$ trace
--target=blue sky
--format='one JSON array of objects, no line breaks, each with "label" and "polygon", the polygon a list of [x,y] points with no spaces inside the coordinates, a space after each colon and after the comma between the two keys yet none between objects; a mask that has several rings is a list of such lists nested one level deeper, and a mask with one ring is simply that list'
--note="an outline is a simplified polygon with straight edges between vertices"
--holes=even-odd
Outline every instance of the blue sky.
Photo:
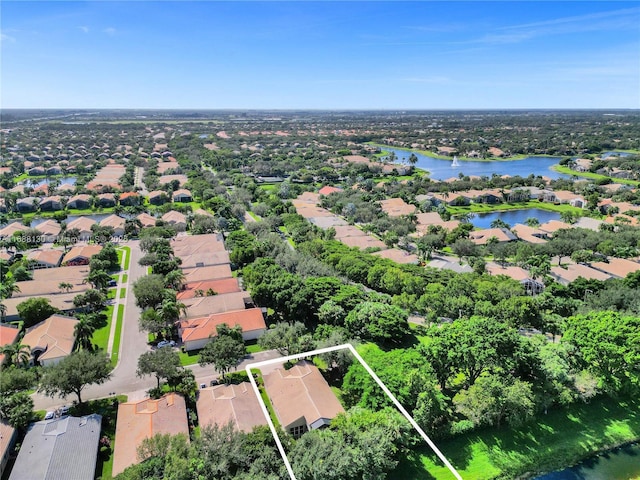
[{"label": "blue sky", "polygon": [[1,29],[0,100],[2,108],[102,108],[375,109],[640,108],[640,6],[639,2],[587,1],[519,1],[307,2],[131,1],[127,2],[1,1]]}]

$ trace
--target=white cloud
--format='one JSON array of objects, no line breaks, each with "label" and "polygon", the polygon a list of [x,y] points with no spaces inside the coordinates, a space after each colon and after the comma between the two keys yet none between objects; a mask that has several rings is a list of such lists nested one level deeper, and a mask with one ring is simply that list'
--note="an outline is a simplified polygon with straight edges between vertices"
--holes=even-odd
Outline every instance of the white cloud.
[{"label": "white cloud", "polygon": [[16,39],[15,38],[4,33],[0,33],[0,42],[3,43],[15,43],[16,41]]},{"label": "white cloud", "polygon": [[78,26],[78,29],[82,31],[82,32],[86,34],[87,33],[89,32],[89,28],[86,26]]},{"label": "white cloud", "polygon": [[112,27],[109,27],[103,30],[106,34],[111,36],[116,34],[116,29]]}]

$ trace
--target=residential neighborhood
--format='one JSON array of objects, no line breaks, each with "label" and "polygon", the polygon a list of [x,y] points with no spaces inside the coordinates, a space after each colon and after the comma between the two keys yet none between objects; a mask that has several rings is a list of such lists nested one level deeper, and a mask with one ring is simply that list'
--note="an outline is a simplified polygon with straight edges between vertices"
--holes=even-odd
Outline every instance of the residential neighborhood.
[{"label": "residential neighborhood", "polygon": [[[2,466],[4,478],[136,478],[145,468],[173,468],[175,452],[209,458],[212,466],[241,461],[227,449],[251,449],[236,471],[278,479],[283,465],[268,424],[286,445],[294,469],[303,479],[307,456],[336,465],[341,454],[361,457],[354,479],[376,474],[388,479],[395,470],[412,479],[423,452],[405,442],[412,427],[350,352],[304,356],[306,352],[350,342],[421,427],[450,453],[456,441],[489,432],[521,432],[548,412],[595,408],[634,389],[634,372],[623,361],[620,372],[605,372],[585,363],[599,333],[580,329],[601,324],[625,337],[640,314],[636,302],[640,264],[640,201],[636,163],[582,149],[555,157],[558,170],[537,168],[536,160],[557,152],[526,152],[529,156],[518,160],[510,140],[482,146],[463,146],[448,136],[473,134],[469,123],[462,133],[441,125],[449,116],[416,119],[410,136],[391,116],[373,115],[365,122],[317,116],[287,117],[274,130],[271,119],[238,120],[222,114],[216,122],[140,122],[80,124],[14,124],[2,130],[0,190],[1,359],[2,365]],[[501,410],[482,397],[491,387],[517,398]],[[251,365],[292,355],[298,359],[251,369]],[[473,172],[499,164],[504,174]],[[532,174],[507,173],[527,162]],[[430,460],[420,460],[421,472],[434,471]],[[576,119],[573,126],[590,132],[587,120]],[[203,478],[211,478],[206,466],[196,465]],[[69,462],[77,463],[77,477],[70,476]],[[634,135],[630,127],[615,123],[615,127]]]}]

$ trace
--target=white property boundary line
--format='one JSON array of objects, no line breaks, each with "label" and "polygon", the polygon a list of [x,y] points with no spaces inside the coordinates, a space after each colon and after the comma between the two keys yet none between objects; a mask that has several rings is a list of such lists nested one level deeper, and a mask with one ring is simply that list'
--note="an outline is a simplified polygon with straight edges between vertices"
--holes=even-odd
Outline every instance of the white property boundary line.
[{"label": "white property boundary line", "polygon": [[282,363],[307,357],[331,352],[339,350],[348,349],[357,359],[409,422],[413,426],[450,471],[456,479],[461,480],[463,479],[433,442],[375,373],[350,343],[336,346],[324,348],[298,354],[259,362],[250,364],[245,367],[249,379],[256,394],[261,407],[270,428],[273,436],[291,479],[296,480],[294,473],[278,434],[267,408],[260,394],[258,387],[252,374],[251,369],[276,363]]}]

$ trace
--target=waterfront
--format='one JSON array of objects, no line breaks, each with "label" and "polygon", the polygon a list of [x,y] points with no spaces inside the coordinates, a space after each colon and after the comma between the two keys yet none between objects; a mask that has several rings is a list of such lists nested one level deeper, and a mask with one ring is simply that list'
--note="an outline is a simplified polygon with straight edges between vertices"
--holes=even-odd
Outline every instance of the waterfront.
[{"label": "waterfront", "polygon": [[511,227],[518,223],[523,224],[529,218],[536,218],[542,224],[552,220],[560,220],[561,216],[559,212],[532,208],[526,209],[502,211],[498,211],[487,213],[477,214],[469,220],[475,227],[484,229],[491,227],[491,223],[499,218]]},{"label": "waterfront", "polygon": [[632,445],[627,445],[612,451],[592,456],[576,465],[563,470],[550,473],[536,478],[535,480],[632,480],[640,478],[640,442]]}]

